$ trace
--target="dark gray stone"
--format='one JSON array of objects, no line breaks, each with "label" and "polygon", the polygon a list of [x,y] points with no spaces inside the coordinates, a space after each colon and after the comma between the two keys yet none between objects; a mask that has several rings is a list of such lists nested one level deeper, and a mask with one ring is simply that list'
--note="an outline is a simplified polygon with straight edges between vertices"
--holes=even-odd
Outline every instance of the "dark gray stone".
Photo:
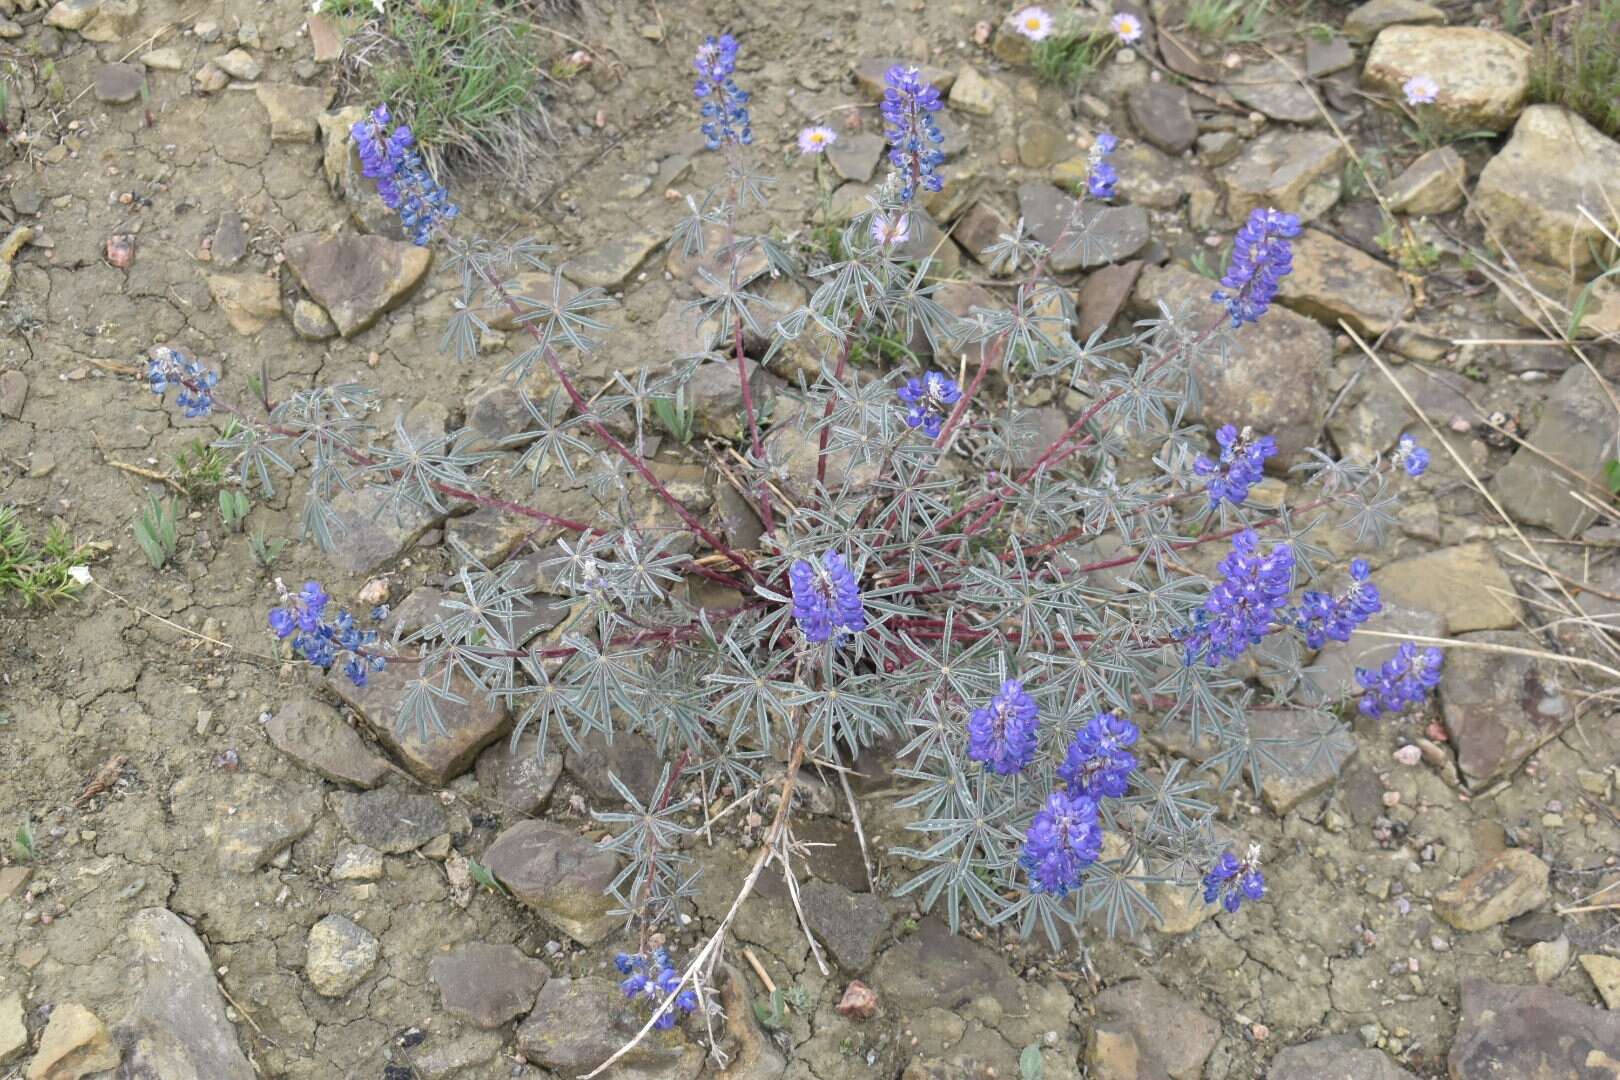
[{"label": "dark gray stone", "polygon": [[210,248],[211,261],[216,265],[227,268],[236,265],[245,256],[247,248],[247,236],[241,217],[235,210],[227,210],[221,213],[213,233]]},{"label": "dark gray stone", "polygon": [[1382,1051],[1363,1047],[1356,1036],[1341,1035],[1321,1038],[1308,1043],[1285,1048],[1273,1061],[1267,1076],[1268,1080],[1321,1080],[1330,1076],[1335,1080],[1416,1080],[1415,1075],[1397,1065]]},{"label": "dark gray stone", "polygon": [[1544,526],[1566,538],[1573,538],[1594,521],[1598,512],[1575,497],[1575,491],[1588,495],[1587,503],[1607,490],[1603,471],[1604,463],[1615,456],[1620,417],[1596,379],[1585,366],[1572,366],[1559,380],[1526,438],[1541,454],[1521,447],[1490,483],[1505,509],[1521,523]]},{"label": "dark gray stone", "polygon": [[581,749],[567,748],[565,755],[565,768],[569,775],[594,800],[618,803],[621,799],[609,778],[611,773],[638,798],[645,802],[651,800],[662,769],[662,764],[652,742],[643,736],[633,733],[619,733],[609,742],[601,733],[594,733],[581,741]]},{"label": "dark gray stone", "polygon": [[1167,83],[1148,82],[1132,87],[1127,96],[1127,109],[1132,124],[1145,140],[1168,154],[1180,154],[1191,148],[1198,136],[1198,127],[1190,106],[1187,92],[1180,87]]},{"label": "dark gray stone", "polygon": [[1296,65],[1286,64],[1279,60],[1269,60],[1262,63],[1250,65],[1222,85],[1236,100],[1274,120],[1302,124],[1314,123],[1320,120],[1320,113],[1311,93],[1295,76]]},{"label": "dark gray stone", "polygon": [[[516,1030],[516,1045],[528,1061],[563,1076],[578,1076],[597,1067],[634,1036],[644,1021],[637,1011],[628,1007],[616,984],[604,978],[590,977],[577,979],[553,978],[537,994],[532,1012]],[[693,1050],[677,1034],[678,1044],[659,1038],[646,1038],[620,1060],[627,1076],[668,1077],[672,1080],[694,1074],[684,1068]]]},{"label": "dark gray stone", "polygon": [[145,70],[140,65],[128,63],[109,63],[98,67],[94,75],[93,91],[97,100],[106,104],[125,104],[138,99],[145,84]]},{"label": "dark gray stone", "polygon": [[1136,206],[1103,206],[1087,203],[1076,226],[1069,231],[1061,246],[1057,244],[1074,210],[1074,201],[1054,186],[1043,183],[1028,183],[1018,189],[1019,209],[1031,234],[1054,250],[1050,263],[1052,269],[1060,273],[1080,268],[1088,269],[1128,259],[1142,250],[1150,239],[1148,218],[1145,210]]},{"label": "dark gray stone", "polygon": [[[1540,662],[1529,656],[1470,649],[1447,650],[1439,693],[1444,721],[1456,750],[1460,770],[1471,783],[1482,783],[1512,771],[1542,745],[1559,734],[1575,719],[1574,701],[1565,686],[1563,665]],[[1532,635],[1519,631],[1485,631],[1461,635],[1458,640],[1508,646],[1535,651],[1541,647]]]},{"label": "dark gray stone", "polygon": [[355,841],[387,854],[401,854],[414,850],[449,829],[448,819],[438,797],[429,794],[414,795],[397,788],[384,788],[363,793],[337,792],[331,796],[331,805],[346,833]]},{"label": "dark gray stone", "polygon": [[981,997],[993,998],[1008,1015],[1022,1013],[1023,986],[997,951],[950,932],[943,919],[931,916],[921,920],[918,930],[881,954],[868,981],[881,990],[885,1007],[897,1008],[902,1014],[917,1014],[934,1007],[954,1011]]},{"label": "dark gray stone", "polygon": [[280,708],[265,727],[272,744],[285,754],[332,782],[370,788],[378,786],[389,774],[388,764],[368,749],[357,733],[342,720],[329,706],[308,700],[293,700]]},{"label": "dark gray stone", "polygon": [[801,888],[801,901],[806,923],[836,963],[850,975],[860,974],[869,966],[884,938],[890,921],[888,911],[881,899],[870,894],[858,894],[832,882],[813,879]]},{"label": "dark gray stone", "polygon": [[1139,1071],[1136,1076],[1166,1076],[1174,1080],[1195,1080],[1202,1075],[1202,1069],[1221,1034],[1220,1025],[1187,1000],[1149,979],[1137,979],[1110,987],[1096,996],[1095,1005],[1100,1018],[1091,1046],[1089,1060],[1094,1066],[1120,1061],[1139,1061],[1151,1067]]},{"label": "dark gray stone", "polygon": [[1320,78],[1348,68],[1355,63],[1355,55],[1350,43],[1340,36],[1336,35],[1325,41],[1312,37],[1307,39],[1305,54],[1305,73],[1312,78]]},{"label": "dark gray stone", "polygon": [[1078,293],[1079,316],[1073,333],[1082,343],[1100,328],[1106,329],[1117,318],[1132,294],[1144,265],[1139,259],[1117,265],[1099,268],[1087,276]]},{"label": "dark gray stone", "polygon": [[139,911],[129,922],[129,936],[135,947],[141,990],[130,1013],[113,1029],[116,1040],[126,1048],[119,1076],[131,1080],[255,1080],[257,1074],[241,1049],[217,983],[213,963],[195,932],[172,911],[156,907]]},{"label": "dark gray stone", "polygon": [[840,134],[826,151],[828,159],[835,172],[844,179],[861,183],[869,182],[886,147],[886,141],[877,134],[866,132],[847,132]]},{"label": "dark gray stone", "polygon": [[381,315],[404,302],[425,276],[432,259],[429,248],[384,237],[342,233],[332,236],[321,234],[303,234],[289,238],[282,247],[288,265],[306,292],[328,312],[344,338],[349,338],[373,325]]},{"label": "dark gray stone", "polygon": [[1444,11],[1421,0],[1367,0],[1346,15],[1343,27],[1345,34],[1353,41],[1360,43],[1370,42],[1386,27],[1396,25],[1444,25],[1447,19]]},{"label": "dark gray stone", "polygon": [[543,762],[536,758],[537,734],[532,728],[525,732],[514,748],[510,739],[503,739],[489,746],[477,759],[476,773],[479,784],[495,802],[500,812],[527,816],[538,813],[548,802],[563,768],[563,753],[557,748],[549,748]]},{"label": "dark gray stone", "polygon": [[361,689],[340,674],[328,679],[326,685],[359,714],[376,740],[411,774],[430,786],[443,786],[472,767],[480,751],[509,732],[512,720],[503,703],[489,701],[466,676],[458,673],[451,679],[451,691],[465,702],[438,701],[438,711],[445,731],[428,730],[424,736],[415,723],[408,723],[402,731],[397,722],[402,704],[412,685],[411,675],[403,672],[394,677],[372,679]]},{"label": "dark gray stone", "polygon": [[638,228],[624,236],[605,242],[562,268],[564,274],[579,285],[587,287],[599,287],[610,291],[620,288],[663,241],[662,233],[650,230]]},{"label": "dark gray stone", "polygon": [[1548,988],[1497,984],[1473,976],[1462,981],[1461,1020],[1447,1060],[1452,1080],[1498,1080],[1505,1077],[1577,1077],[1583,1080],[1607,1080],[1620,1070],[1620,1012],[1596,1009]]},{"label": "dark gray stone", "polygon": [[437,988],[445,1011],[483,1028],[495,1028],[530,1009],[537,993],[550,976],[550,969],[541,961],[527,956],[510,944],[469,943],[436,957],[429,963],[429,977]]},{"label": "dark gray stone", "polygon": [[575,832],[548,822],[529,820],[515,824],[500,834],[481,860],[515,898],[533,908],[574,939],[589,947],[602,941],[619,927],[621,919],[610,913],[616,903],[603,893],[617,874],[618,858]]}]

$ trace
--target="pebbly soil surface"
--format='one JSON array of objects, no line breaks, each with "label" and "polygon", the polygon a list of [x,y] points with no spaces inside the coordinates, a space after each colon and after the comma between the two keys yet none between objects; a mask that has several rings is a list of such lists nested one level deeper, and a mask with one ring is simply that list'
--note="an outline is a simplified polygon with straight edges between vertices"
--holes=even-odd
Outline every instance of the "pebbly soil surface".
[{"label": "pebbly soil surface", "polygon": [[[484,768],[425,786],[378,750],[337,739],[354,713],[330,686],[278,655],[263,625],[276,577],[319,580],[350,606],[370,582],[397,605],[447,573],[446,521],[367,534],[363,555],[336,563],[305,543],[289,547],[267,574],[206,502],[189,507],[175,563],[154,573],[131,537],[131,519],[161,484],[115,463],[160,473],[210,422],[185,421],[130,375],[150,346],[171,343],[219,368],[232,395],[262,368],[273,396],[311,383],[362,382],[381,394],[380,424],[459,424],[513,345],[459,368],[437,350],[455,282],[438,265],[391,311],[348,339],[325,334],[283,252],[294,235],[360,229],[364,208],[330,180],[319,112],[367,102],[340,96],[337,64],[317,62],[299,4],[141,2],[92,41],[16,4],[0,214],[31,229],[0,309],[0,493],[36,530],[57,519],[96,548],[94,588],[51,611],[0,610],[0,826],[30,825],[35,851],[0,865],[0,1076],[22,1075],[52,1019],[82,1005],[112,1031],[74,1030],[88,1052],[107,1042],[126,1076],[536,1077],[572,1075],[604,1057],[635,1025],[601,989],[620,939],[583,944],[556,922],[463,876],[507,828],[530,818],[594,839],[589,810],[615,808],[603,774],[645,766],[645,748],[620,743],[541,778],[519,808]],[[739,921],[723,1040],[747,1077],[1010,1077],[1032,1044],[1048,1077],[1304,1077],[1320,1053],[1361,1077],[1508,1075],[1565,1030],[1585,1032],[1584,1076],[1620,1076],[1620,1034],[1595,982],[1620,950],[1620,734],[1596,669],[1491,655],[1449,679],[1431,711],[1392,722],[1356,721],[1354,756],[1297,784],[1229,796],[1225,823],[1267,850],[1271,897],[1230,917],[1166,893],[1164,927],[1115,941],[1094,930],[1062,952],[973,925],[961,937],[886,891],[908,871],[879,861],[874,897],[837,784],[812,784],[801,838],[820,886],[805,892],[837,962],[817,970],[781,882],[767,881]],[[1012,42],[976,41],[980,20],[1003,39],[1002,8],[978,2],[605,3],[545,25],[586,43],[592,67],[553,89],[554,144],[520,190],[493,179],[457,181],[469,228],[536,235],[609,286],[612,367],[667,363],[667,316],[695,294],[652,242],[721,171],[696,134],[687,63],[699,35],[723,27],[742,39],[759,155],[781,177],[765,227],[807,245],[861,165],[798,161],[792,137],[810,119],[831,123],[852,146],[880,125],[851,72],[870,60],[902,55],[985,85],[952,98],[951,222],[977,204],[1016,217],[1020,185],[1056,180],[1103,127],[1126,135],[1125,202],[1144,208],[1152,237],[1123,257],[1152,266],[1221,258],[1240,193],[1221,163],[1271,137],[1336,141],[1286,93],[1234,102],[1266,55],[1254,44],[1205,47],[1194,134],[1223,136],[1174,153],[1176,109],[1155,118],[1142,87],[1177,85],[1154,47],[1114,57],[1076,92],[1039,82]],[[1539,569],[1457,462],[1491,485],[1515,454],[1482,438],[1492,411],[1519,419],[1533,444],[1578,360],[1561,348],[1456,345],[1455,339],[1531,339],[1489,277],[1450,258],[1411,273],[1377,246],[1377,204],[1334,149],[1309,182],[1332,194],[1318,227],[1377,263],[1378,274],[1329,275],[1295,306],[1326,322],[1327,356],[1286,348],[1270,372],[1235,368],[1236,393],[1264,423],[1271,379],[1311,383],[1310,416],[1283,416],[1326,446],[1387,451],[1409,414],[1332,320],[1399,294],[1403,310],[1385,350],[1450,441],[1374,565],[1399,568],[1413,625],[1611,663],[1613,646],[1567,619],[1560,583],[1610,610],[1620,593],[1614,534],[1603,518],[1519,509],[1563,474],[1535,474],[1489,488],[1524,524],[1546,566]],[[1420,149],[1356,82],[1369,48],[1359,41],[1348,63],[1316,84],[1379,184],[1392,184]],[[706,870],[696,920],[670,940],[679,953],[728,907],[757,832],[739,811],[695,851]],[[318,772],[274,744],[275,717],[307,717],[390,802]],[[858,795],[869,840],[902,835],[891,764],[873,755]],[[701,1025],[688,1023],[622,1075],[689,1077],[704,1072]],[[1511,986],[1502,1006],[1546,1010],[1482,1050],[1476,980]],[[1348,9],[1330,5],[1276,18],[1265,44],[1298,63],[1311,20],[1338,31]],[[468,943],[508,945],[544,963],[549,980],[518,962],[432,966]],[[747,1001],[763,989],[744,948],[792,1003],[776,1031],[752,1023]],[[1479,224],[1454,207],[1417,226],[1427,242],[1480,241]],[[283,494],[254,506],[248,530],[292,536],[299,508]],[[519,1007],[446,1008],[471,979],[511,992]],[[857,975],[877,993],[878,1015],[862,1022],[833,1008]],[[1472,187],[1510,135],[1458,144]],[[213,90],[204,66],[239,47],[254,67]],[[207,951],[153,966],[156,930]],[[1439,15],[1452,28],[1488,24],[1490,11],[1446,3]],[[1584,348],[1602,376],[1620,374],[1620,351],[1599,341]],[[1558,451],[1579,472],[1599,466],[1580,445]],[[984,278],[970,250],[953,249],[961,277]],[[1422,739],[1427,756],[1409,766],[1394,753]],[[1454,895],[1469,872],[1495,858],[1497,869]],[[716,484],[671,450],[668,467]],[[152,1000],[200,1002],[170,1015]],[[271,103],[292,116],[274,135]]]}]

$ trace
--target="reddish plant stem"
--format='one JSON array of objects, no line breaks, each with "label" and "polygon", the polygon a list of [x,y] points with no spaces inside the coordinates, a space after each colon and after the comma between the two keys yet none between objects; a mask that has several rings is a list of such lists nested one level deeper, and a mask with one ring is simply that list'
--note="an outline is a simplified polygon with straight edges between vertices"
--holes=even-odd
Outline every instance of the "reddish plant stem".
[{"label": "reddish plant stem", "polygon": [[[621,442],[591,413],[588,403],[566,371],[554,349],[545,344],[542,354],[548,366],[564,390],[576,411],[600,439],[629,464],[686,525],[711,548],[724,556],[759,585],[767,585],[767,581],[744,556],[734,550],[705,526],[680,501],[675,498],[641,458]],[[525,320],[522,309],[499,281],[495,280],[485,267],[479,270],[486,284],[514,315],[519,324],[525,326],[537,341],[544,341],[540,329],[531,322]]]}]

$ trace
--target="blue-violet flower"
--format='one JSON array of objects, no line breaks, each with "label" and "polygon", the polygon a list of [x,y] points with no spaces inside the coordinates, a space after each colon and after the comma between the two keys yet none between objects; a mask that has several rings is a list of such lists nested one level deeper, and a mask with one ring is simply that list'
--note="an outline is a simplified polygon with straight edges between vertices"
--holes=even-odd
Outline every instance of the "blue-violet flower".
[{"label": "blue-violet flower", "polygon": [[657,947],[648,954],[634,954],[620,953],[615,956],[615,964],[620,973],[627,977],[620,982],[620,989],[631,1001],[643,1001],[657,1008],[674,995],[672,1006],[660,1014],[653,1026],[665,1030],[673,1027],[679,1012],[690,1013],[696,1010],[698,1003],[697,993],[690,989],[678,991],[683,979],[674,966],[667,949]]},{"label": "blue-violet flower", "polygon": [[1070,791],[1084,794],[1094,799],[1122,797],[1128,789],[1129,777],[1137,765],[1137,757],[1127,749],[1137,741],[1139,732],[1135,724],[1106,711],[1097,715],[1075,735],[1057,772],[1067,784]]},{"label": "blue-violet flower", "polygon": [[1292,585],[1293,551],[1287,544],[1278,544],[1268,553],[1261,553],[1259,536],[1249,528],[1233,536],[1233,549],[1217,567],[1222,576],[1197,614],[1194,627],[1176,632],[1176,637],[1186,643],[1185,661],[1188,665],[1202,659],[1212,668],[1224,660],[1236,660],[1250,645],[1257,644],[1278,626],[1274,620],[1286,606]]},{"label": "blue-violet flower", "polygon": [[1234,425],[1226,424],[1217,430],[1216,439],[1221,449],[1218,462],[1200,454],[1194,462],[1195,475],[1209,478],[1207,489],[1213,510],[1224,501],[1236,506],[1244,501],[1251,487],[1262,479],[1265,461],[1278,453],[1275,441],[1271,436],[1254,437],[1251,429],[1246,427],[1240,432]]},{"label": "blue-violet flower", "polygon": [[1399,646],[1395,656],[1388,660],[1376,671],[1356,668],[1355,677],[1364,692],[1359,702],[1359,712],[1370,717],[1377,717],[1385,713],[1399,713],[1409,706],[1421,704],[1440,681],[1444,659],[1442,651],[1435,647],[1420,649],[1414,642],[1406,641]]},{"label": "blue-violet flower", "polygon": [[944,160],[944,153],[938,149],[944,138],[933,115],[944,106],[938,89],[922,79],[917,68],[894,64],[885,74],[886,87],[881,109],[886,125],[885,134],[891,145],[889,158],[900,179],[900,199],[908,203],[913,200],[918,187],[935,192],[942,190],[943,181],[937,170]]},{"label": "blue-violet flower", "polygon": [[1398,441],[1393,457],[1396,463],[1412,478],[1417,478],[1423,475],[1430,463],[1430,454],[1428,450],[1418,445],[1414,437],[1410,435],[1402,435]]},{"label": "blue-violet flower", "polygon": [[459,208],[449,200],[447,189],[435,179],[416,148],[414,135],[409,126],[402,124],[390,128],[392,117],[386,105],[379,105],[365,118],[353,125],[351,135],[360,156],[363,175],[376,181],[379,198],[399,215],[402,224],[418,246],[426,246],[436,230],[458,216]]},{"label": "blue-violet flower", "polygon": [[1381,610],[1381,598],[1377,587],[1369,582],[1370,568],[1365,559],[1353,559],[1349,570],[1352,584],[1337,596],[1308,590],[1302,594],[1297,626],[1303,632],[1308,648],[1320,649],[1328,639],[1346,643],[1354,630],[1371,616]]},{"label": "blue-violet flower", "polygon": [[866,618],[858,582],[842,556],[829,549],[823,555],[819,565],[808,560],[797,560],[790,569],[789,574],[793,603],[792,614],[807,641],[815,643],[826,642],[836,634],[841,637],[865,630]]},{"label": "blue-violet flower", "polygon": [[1259,867],[1259,845],[1251,845],[1246,857],[1241,860],[1229,850],[1222,853],[1204,878],[1204,896],[1206,904],[1220,901],[1227,912],[1235,913],[1244,900],[1258,901],[1266,895],[1265,878]]},{"label": "blue-violet flower", "polygon": [[1292,270],[1292,250],[1288,241],[1300,235],[1301,225],[1297,216],[1268,208],[1256,208],[1236,235],[1231,260],[1221,281],[1222,289],[1214,292],[1211,298],[1226,305],[1235,327],[1245,322],[1255,322],[1263,315],[1274,298],[1280,282]]},{"label": "blue-violet flower", "polygon": [[984,764],[992,771],[1002,776],[1022,771],[1032,760],[1036,747],[1036,734],[1038,722],[1038,706],[1019,680],[1009,679],[1004,682],[989,704],[973,711],[968,722],[968,757]]},{"label": "blue-violet flower", "polygon": [[298,592],[291,592],[278,580],[280,603],[268,612],[269,626],[278,639],[290,638],[294,652],[316,667],[328,672],[341,657],[347,657],[343,671],[357,687],[366,687],[370,672],[385,670],[386,658],[373,651],[378,639],[377,630],[361,630],[347,609],[340,609],[334,618],[325,617],[331,599],[318,582],[308,582]]},{"label": "blue-violet flower", "polygon": [[908,427],[922,430],[928,437],[937,437],[940,433],[944,419],[961,397],[961,390],[957,382],[938,372],[930,371],[921,378],[910,378],[897,394],[908,407],[904,419]]},{"label": "blue-violet flower", "polygon": [[147,364],[146,377],[152,391],[161,397],[170,384],[180,386],[175,402],[183,409],[186,418],[195,418],[208,415],[213,407],[212,389],[218,382],[219,374],[177,350],[163,345],[151,349]]},{"label": "blue-violet flower", "polygon": [[1028,827],[1020,862],[1029,874],[1031,891],[1063,896],[1079,886],[1084,869],[1096,860],[1101,852],[1102,838],[1097,805],[1091,797],[1075,792],[1053,791]]},{"label": "blue-violet flower", "polygon": [[699,46],[693,62],[699,77],[694,84],[694,96],[702,102],[700,110],[703,121],[701,129],[710,150],[719,149],[723,144],[748,145],[752,140],[748,103],[751,96],[736,84],[732,77],[735,71],[738,43],[731,34],[716,37],[711,35]]},{"label": "blue-violet flower", "polygon": [[1087,192],[1092,198],[1107,199],[1113,197],[1119,178],[1118,173],[1107,159],[1118,146],[1118,138],[1107,131],[1098,134],[1088,155],[1089,169],[1087,180]]}]

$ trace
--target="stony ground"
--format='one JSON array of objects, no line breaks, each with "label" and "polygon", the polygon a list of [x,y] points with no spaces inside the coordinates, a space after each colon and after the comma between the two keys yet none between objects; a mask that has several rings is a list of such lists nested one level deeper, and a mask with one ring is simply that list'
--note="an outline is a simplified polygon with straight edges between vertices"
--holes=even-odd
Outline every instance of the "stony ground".
[{"label": "stony ground", "polygon": [[[1225,815],[1270,852],[1271,899],[1228,917],[1166,891],[1162,925],[1132,940],[1088,936],[1060,953],[970,926],[961,937],[886,892],[908,869],[880,862],[875,895],[837,786],[808,785],[806,918],[830,954],[826,974],[812,960],[782,883],[767,879],[738,922],[719,1036],[739,1077],[1010,1077],[1033,1045],[1047,1077],[1506,1077],[1620,1078],[1620,731],[1605,692],[1616,648],[1591,621],[1620,613],[1619,532],[1597,512],[1615,437],[1615,344],[1549,345],[1533,322],[1593,274],[1595,229],[1574,208],[1620,200],[1620,147],[1553,107],[1525,107],[1526,56],[1480,7],[1392,0],[1279,14],[1258,46],[1202,44],[1169,3],[1144,10],[1150,33],[1073,93],[1036,81],[1024,45],[985,2],[685,4],[595,4],[585,18],[552,20],[558,57],[583,44],[595,62],[555,90],[550,116],[559,141],[518,190],[492,182],[457,189],[476,228],[527,230],[563,249],[571,281],[614,294],[612,366],[658,366],[684,343],[693,269],[660,249],[680,200],[718,173],[694,132],[685,57],[711,26],[740,36],[761,154],[782,177],[769,224],[790,240],[858,205],[880,154],[871,80],[895,54],[929,65],[948,94],[949,186],[930,204],[949,275],[984,280],[975,255],[1016,216],[1049,231],[1095,131],[1119,131],[1123,199],[1108,230],[1107,265],[1065,268],[1085,331],[1212,288],[1191,267],[1218,263],[1235,219],[1268,202],[1312,219],[1280,311],[1204,382],[1208,413],[1277,433],[1285,459],[1312,445],[1369,455],[1430,420],[1437,460],[1375,562],[1392,629],[1458,638],[1434,711],[1391,724],[1358,723],[1352,759],[1228,799]],[[29,825],[34,847],[0,861],[0,1077],[570,1077],[598,1063],[636,1026],[610,982],[618,929],[595,894],[613,861],[593,852],[589,809],[614,807],[607,771],[649,787],[653,755],[628,739],[540,770],[506,750],[503,715],[472,707],[452,740],[425,746],[387,733],[388,685],[345,697],[279,660],[261,628],[271,582],[206,504],[182,521],[179,559],[154,573],[131,538],[131,518],[196,431],[128,376],[149,346],[171,342],[220,367],[233,393],[262,367],[274,393],[315,382],[364,381],[418,432],[464,421],[495,437],[517,423],[494,356],[458,369],[436,352],[452,282],[396,237],[355,179],[333,43],[297,4],[0,0],[8,97],[0,211],[17,229],[1,248],[0,495],[37,528],[57,519],[97,547],[94,588],[50,614],[0,611],[0,826]],[[449,533],[493,559],[516,554],[520,536],[479,515],[374,527],[360,497],[343,507],[362,532],[335,560],[297,545],[276,566],[291,581],[319,575],[345,603],[388,597],[405,624],[431,610]],[[714,831],[695,922],[671,941],[679,949],[728,907],[755,835],[742,811]],[[1436,132],[1496,132],[1424,154],[1386,104],[1418,72],[1442,80]],[[641,1047],[622,1076],[691,1077],[709,1069],[698,1024]],[[901,835],[889,760],[862,760],[861,811],[873,839]],[[838,150],[817,169],[790,156],[792,134],[811,118],[838,127]],[[726,515],[701,467],[671,456],[660,464],[694,509]],[[1585,333],[1620,330],[1620,289],[1594,296]],[[766,975],[790,1005],[769,1031],[750,1019]],[[290,535],[297,507],[257,505],[248,528]],[[834,1008],[857,977],[877,996],[872,1016]],[[1352,344],[1339,319],[1375,345],[1412,402]],[[495,868],[512,897],[477,886],[469,859]],[[1379,197],[1403,226],[1380,245]],[[981,285],[958,284],[951,303],[979,303]],[[1460,258],[1464,245],[1516,257]],[[538,495],[580,506],[583,491]]]}]

